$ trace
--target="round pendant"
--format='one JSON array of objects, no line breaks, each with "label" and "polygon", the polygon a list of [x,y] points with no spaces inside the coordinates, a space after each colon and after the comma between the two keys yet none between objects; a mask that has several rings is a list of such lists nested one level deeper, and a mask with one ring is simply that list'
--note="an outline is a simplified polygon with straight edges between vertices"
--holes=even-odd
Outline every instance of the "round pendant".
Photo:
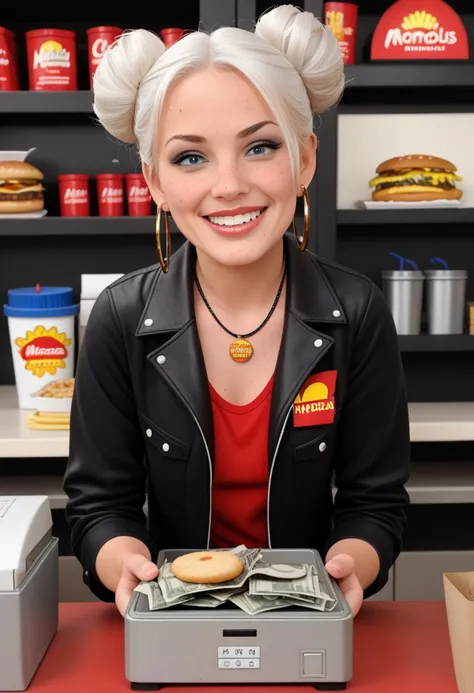
[{"label": "round pendant", "polygon": [[247,339],[239,338],[232,342],[229,348],[229,352],[231,357],[235,362],[242,363],[249,361],[253,354],[253,348],[251,344]]}]

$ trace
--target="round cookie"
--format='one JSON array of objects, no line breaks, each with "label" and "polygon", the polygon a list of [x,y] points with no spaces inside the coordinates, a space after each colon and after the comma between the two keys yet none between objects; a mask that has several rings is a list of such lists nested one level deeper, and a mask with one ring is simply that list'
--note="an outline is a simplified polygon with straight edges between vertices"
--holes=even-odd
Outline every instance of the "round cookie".
[{"label": "round cookie", "polygon": [[204,551],[192,552],[181,556],[174,560],[171,566],[171,570],[176,577],[184,582],[195,583],[208,583],[212,584],[227,581],[238,577],[244,569],[244,565],[241,559],[237,556],[229,552],[223,551],[210,551]]}]

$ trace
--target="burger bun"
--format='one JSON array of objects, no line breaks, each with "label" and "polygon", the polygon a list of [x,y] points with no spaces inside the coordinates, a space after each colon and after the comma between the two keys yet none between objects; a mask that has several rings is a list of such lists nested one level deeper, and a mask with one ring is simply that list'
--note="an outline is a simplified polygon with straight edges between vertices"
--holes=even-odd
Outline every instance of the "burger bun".
[{"label": "burger bun", "polygon": [[44,199],[18,200],[12,200],[4,201],[0,199],[0,214],[10,214],[29,213],[43,210],[44,206]]},{"label": "burger bun", "polygon": [[375,201],[429,201],[441,199],[459,200],[462,196],[462,191],[458,189],[446,190],[440,189],[436,191],[434,190],[418,191],[408,192],[408,186],[405,188],[406,192],[398,192],[401,188],[390,188],[372,192],[372,199]]},{"label": "burger bun", "polygon": [[376,170],[377,173],[383,173],[386,171],[395,171],[407,169],[413,169],[417,170],[426,168],[431,169],[440,169],[452,172],[457,170],[456,166],[448,160],[441,158],[423,154],[407,155],[400,157],[395,157],[380,163]]},{"label": "burger bun", "polygon": [[38,168],[27,162],[23,161],[0,161],[0,180],[19,179],[28,179],[42,181],[44,177],[43,173]]}]

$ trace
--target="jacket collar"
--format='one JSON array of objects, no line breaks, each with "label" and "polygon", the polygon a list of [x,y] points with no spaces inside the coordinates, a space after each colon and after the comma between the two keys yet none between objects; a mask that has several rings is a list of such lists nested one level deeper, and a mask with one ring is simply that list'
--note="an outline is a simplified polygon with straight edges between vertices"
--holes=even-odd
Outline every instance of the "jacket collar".
[{"label": "jacket collar", "polygon": [[[193,280],[193,273],[196,257],[196,249],[187,240],[183,245],[172,257],[168,273],[164,274],[160,268],[147,298],[145,306],[136,329],[136,336],[174,332],[177,332],[194,319]],[[345,324],[347,320],[341,304],[333,287],[317,259],[309,252],[301,253],[292,238],[285,234],[284,241],[287,263],[287,307],[289,312],[305,323],[331,323]]]}]

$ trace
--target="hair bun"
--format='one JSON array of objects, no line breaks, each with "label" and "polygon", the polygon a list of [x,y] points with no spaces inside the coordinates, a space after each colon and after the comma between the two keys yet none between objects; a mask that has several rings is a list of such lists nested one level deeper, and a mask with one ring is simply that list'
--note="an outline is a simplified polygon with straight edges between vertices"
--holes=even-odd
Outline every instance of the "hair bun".
[{"label": "hair bun", "polygon": [[137,139],[134,129],[135,111],[139,86],[144,78],[165,50],[165,45],[158,36],[147,30],[139,29],[124,33],[109,47],[103,56],[94,75],[94,111],[104,128],[113,136],[125,143],[135,143]]},{"label": "hair bun", "polygon": [[340,100],[344,87],[344,72],[343,57],[337,40],[332,31],[318,20],[312,13],[302,10],[292,5],[281,5],[262,15],[256,25],[255,34],[282,52],[299,73],[305,85],[313,112],[320,113],[335,105]]}]

